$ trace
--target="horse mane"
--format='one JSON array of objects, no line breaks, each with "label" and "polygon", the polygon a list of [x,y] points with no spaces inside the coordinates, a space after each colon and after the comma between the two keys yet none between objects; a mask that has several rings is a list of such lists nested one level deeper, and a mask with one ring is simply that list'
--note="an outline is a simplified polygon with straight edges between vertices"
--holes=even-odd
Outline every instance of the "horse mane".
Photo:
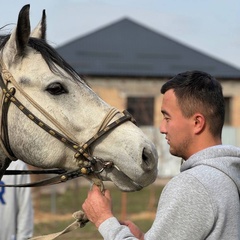
[{"label": "horse mane", "polygon": [[[54,48],[49,45],[46,41],[46,40],[35,38],[30,37],[28,42],[28,46],[40,53],[47,64],[50,70],[54,73],[62,75],[62,71],[61,73],[56,66],[57,65],[58,66],[66,72],[76,81],[80,82],[84,82],[78,73],[60,56]],[[6,44],[10,37],[10,34],[6,35],[0,35],[0,50],[2,50]]]}]

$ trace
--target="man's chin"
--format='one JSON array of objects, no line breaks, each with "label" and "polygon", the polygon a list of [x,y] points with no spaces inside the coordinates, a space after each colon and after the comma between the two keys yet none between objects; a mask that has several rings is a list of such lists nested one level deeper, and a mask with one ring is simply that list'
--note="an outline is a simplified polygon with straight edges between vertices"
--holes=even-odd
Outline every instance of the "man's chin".
[{"label": "man's chin", "polygon": [[169,151],[172,156],[178,157],[184,159],[185,159],[184,156],[185,156],[183,152],[179,152],[178,150],[178,152],[174,149],[170,148],[170,150]]},{"label": "man's chin", "polygon": [[174,149],[170,147],[169,151],[171,155],[178,157],[179,157],[176,151],[175,149],[174,151]]}]

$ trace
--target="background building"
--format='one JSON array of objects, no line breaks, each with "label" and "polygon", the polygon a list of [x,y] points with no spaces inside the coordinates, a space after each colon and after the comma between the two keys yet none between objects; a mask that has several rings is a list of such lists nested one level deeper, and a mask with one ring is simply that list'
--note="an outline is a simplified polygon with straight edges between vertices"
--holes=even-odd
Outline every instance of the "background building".
[{"label": "background building", "polygon": [[139,125],[147,135],[151,138],[158,148],[159,156],[159,175],[163,177],[172,176],[179,172],[180,161],[169,154],[167,145],[164,138],[159,132],[158,128],[161,121],[161,114],[160,110],[161,100],[160,88],[165,81],[180,72],[191,70],[201,70],[209,73],[214,76],[222,83],[226,107],[226,116],[223,134],[223,142],[240,146],[240,70],[232,66],[186,46],[170,38],[143,26],[129,19],[125,18],[113,23],[87,35],[80,37],[56,49],[60,54],[90,85],[104,100],[113,106],[121,110],[126,109],[133,115]]}]

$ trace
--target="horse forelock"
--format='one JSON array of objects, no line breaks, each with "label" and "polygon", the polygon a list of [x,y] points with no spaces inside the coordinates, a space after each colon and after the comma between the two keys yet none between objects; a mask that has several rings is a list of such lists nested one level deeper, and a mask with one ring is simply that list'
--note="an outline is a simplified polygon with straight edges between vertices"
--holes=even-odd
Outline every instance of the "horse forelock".
[{"label": "horse forelock", "polygon": [[2,50],[6,44],[6,43],[9,39],[10,38],[10,34],[6,35],[0,35],[0,50]]},{"label": "horse forelock", "polygon": [[76,71],[59,55],[54,48],[47,44],[45,40],[41,39],[34,38],[30,38],[28,42],[28,46],[37,51],[40,52],[40,53],[52,72],[59,73],[57,70],[56,65],[58,66],[66,72],[75,80],[79,81],[80,79],[80,77]]}]

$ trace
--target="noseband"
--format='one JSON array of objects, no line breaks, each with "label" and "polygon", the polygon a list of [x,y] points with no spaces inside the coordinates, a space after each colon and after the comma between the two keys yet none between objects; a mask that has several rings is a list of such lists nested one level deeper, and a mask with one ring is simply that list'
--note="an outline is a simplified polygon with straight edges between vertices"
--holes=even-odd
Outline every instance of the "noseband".
[{"label": "noseband", "polygon": [[[136,122],[133,118],[126,110],[121,113],[113,107],[107,114],[100,125],[96,134],[83,144],[79,144],[73,135],[66,129],[55,119],[47,112],[25,92],[23,90],[15,80],[11,73],[5,68],[3,63],[1,63],[2,67],[0,79],[0,86],[2,90],[1,115],[1,120],[0,124],[1,130],[1,135],[0,144],[2,149],[8,158],[13,161],[17,159],[11,149],[9,141],[7,116],[10,103],[12,103],[33,122],[52,136],[64,144],[75,152],[74,157],[77,161],[79,169],[70,171],[62,172],[60,171],[60,176],[34,183],[25,184],[17,186],[40,186],[58,183],[81,176],[84,176],[98,183],[99,184],[98,174],[106,168],[112,167],[113,163],[110,161],[105,161],[102,159],[91,154],[91,146],[108,133],[125,122],[128,121]],[[37,117],[30,111],[14,96],[16,91],[19,91],[28,101],[32,105],[52,123],[59,131],[56,131]],[[111,122],[117,114],[122,114],[116,121]],[[9,89],[8,86],[9,82],[14,86]],[[43,170],[45,174],[48,170]],[[22,173],[26,175],[26,171]],[[102,183],[100,183],[101,187]]]}]

